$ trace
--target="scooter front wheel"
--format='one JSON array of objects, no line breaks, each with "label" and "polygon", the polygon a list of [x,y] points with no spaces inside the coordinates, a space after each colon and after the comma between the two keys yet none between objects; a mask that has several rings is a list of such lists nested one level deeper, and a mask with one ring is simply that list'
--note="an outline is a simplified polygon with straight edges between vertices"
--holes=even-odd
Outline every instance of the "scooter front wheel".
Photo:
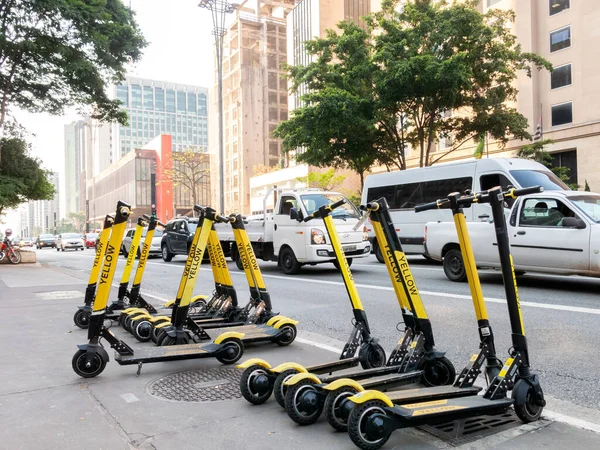
[{"label": "scooter front wheel", "polygon": [[363,369],[369,369],[383,367],[386,363],[386,356],[385,351],[382,346],[377,343],[370,343],[364,344],[365,346],[361,348],[359,355],[360,363]]},{"label": "scooter front wheel", "polygon": [[90,319],[91,313],[82,309],[78,309],[80,310],[77,310],[73,317],[74,323],[76,326],[82,329],[87,329],[89,325],[89,321]]},{"label": "scooter front wheel", "polygon": [[288,415],[292,420],[300,425],[309,425],[315,423],[321,415],[324,406],[316,391],[314,381],[309,379],[305,379],[292,386],[288,387],[285,400],[285,408]]},{"label": "scooter front wheel", "polygon": [[73,357],[72,362],[72,367],[75,372],[78,375],[84,378],[92,378],[102,373],[106,366],[107,362],[100,353],[94,353],[92,360],[89,365],[87,362],[87,350],[78,350]]},{"label": "scooter front wheel", "polygon": [[273,391],[273,386],[269,378],[265,368],[259,365],[252,365],[243,371],[240,381],[240,390],[244,398],[249,402],[255,405],[259,405],[265,403],[271,395]]},{"label": "scooter front wheel", "polygon": [[[514,404],[514,409],[517,416],[523,423],[530,423],[538,420],[541,416],[543,410],[543,406],[540,406],[535,398],[536,394],[533,387],[530,386],[526,393],[526,397],[524,403]],[[526,381],[518,380],[517,383],[523,383]],[[513,390],[513,398],[516,401],[514,397],[514,393],[519,390]]]},{"label": "scooter front wheel", "polygon": [[274,397],[277,403],[283,408],[285,408],[285,399],[287,390],[287,386],[284,385],[284,382],[299,372],[295,369],[287,369],[279,374],[276,378],[273,387],[273,391]]},{"label": "scooter front wheel", "polygon": [[443,356],[433,359],[422,358],[417,367],[418,369],[423,371],[421,378],[421,382],[428,387],[451,385],[453,384],[456,377],[456,371],[454,366],[448,358]]},{"label": "scooter front wheel", "polygon": [[356,389],[350,386],[344,386],[328,393],[324,405],[324,410],[325,416],[329,424],[337,431],[347,431],[347,418],[344,418],[342,411],[344,401],[358,392]]},{"label": "scooter front wheel", "polygon": [[386,406],[381,400],[370,400],[361,405],[354,407],[348,419],[348,434],[353,443],[362,450],[378,450],[386,443],[391,435],[391,432],[385,430],[382,424],[373,422],[378,419],[371,417],[377,414],[385,414],[384,406]]}]

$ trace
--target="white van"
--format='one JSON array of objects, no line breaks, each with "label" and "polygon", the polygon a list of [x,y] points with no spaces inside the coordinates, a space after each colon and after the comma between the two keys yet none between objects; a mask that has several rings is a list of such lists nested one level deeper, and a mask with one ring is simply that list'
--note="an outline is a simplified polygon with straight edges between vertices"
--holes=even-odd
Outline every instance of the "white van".
[{"label": "white van", "polygon": [[[391,210],[391,215],[405,252],[409,254],[425,254],[424,241],[424,227],[427,222],[444,221],[452,221],[452,216],[449,210],[434,210],[418,213],[414,213],[414,206],[446,197],[451,192],[463,192],[468,189],[478,192],[500,185],[504,187],[511,185],[518,188],[540,185],[546,190],[569,190],[568,186],[543,165],[534,161],[516,158],[493,158],[491,159],[471,159],[448,163],[442,163],[427,167],[369,175],[365,180],[362,197],[362,204],[385,196]],[[465,210],[467,221],[488,221],[491,217],[491,208],[488,204],[475,205]],[[380,252],[372,230],[368,227],[369,236],[378,259],[382,261]]]}]

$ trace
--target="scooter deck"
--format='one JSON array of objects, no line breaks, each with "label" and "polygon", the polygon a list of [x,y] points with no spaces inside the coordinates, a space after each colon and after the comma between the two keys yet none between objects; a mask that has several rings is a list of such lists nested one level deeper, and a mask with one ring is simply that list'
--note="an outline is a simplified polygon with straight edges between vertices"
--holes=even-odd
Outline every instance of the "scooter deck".
[{"label": "scooter deck", "polygon": [[416,426],[442,422],[487,414],[492,415],[501,413],[511,406],[513,403],[512,399],[507,398],[498,400],[490,400],[480,396],[475,396],[438,400],[400,405],[384,408],[394,421],[399,428]]},{"label": "scooter deck", "polygon": [[[330,383],[342,378],[349,378],[355,380],[360,380],[369,379],[373,377],[378,377],[400,375],[404,375],[399,373],[400,366],[397,365],[393,366],[385,366],[377,368],[368,369],[330,376],[321,378],[322,383]],[[423,371],[412,371],[406,373],[412,375],[417,373],[419,378]]]},{"label": "scooter deck", "polygon": [[199,343],[159,347],[147,347],[135,350],[134,355],[121,355],[115,352],[115,360],[121,365],[133,365],[131,364],[160,362],[178,360],[194,359],[214,356],[223,346],[219,344],[211,343]]},{"label": "scooter deck", "polygon": [[[307,371],[316,375],[323,374],[330,374],[336,371],[343,370],[354,367],[358,366],[360,362],[360,358],[357,356],[350,358],[345,358],[335,361],[307,367],[306,368]],[[339,378],[343,378],[346,376],[342,376]]]},{"label": "scooter deck", "polygon": [[414,402],[446,399],[460,397],[466,397],[476,395],[483,389],[477,386],[468,387],[440,386],[435,387],[410,389],[390,392],[387,396],[390,400],[396,404],[400,404],[408,402]]},{"label": "scooter deck", "polygon": [[370,378],[361,383],[361,386],[366,389],[374,389],[384,391],[419,382],[423,372],[421,371],[410,372],[374,377]]},{"label": "scooter deck", "polygon": [[210,330],[215,332],[215,336],[225,332],[229,332],[233,331],[242,333],[245,335],[240,339],[245,343],[265,341],[272,341],[287,330],[283,329],[277,329],[271,326],[266,325],[248,324],[249,325],[244,325],[232,327],[212,328]]}]

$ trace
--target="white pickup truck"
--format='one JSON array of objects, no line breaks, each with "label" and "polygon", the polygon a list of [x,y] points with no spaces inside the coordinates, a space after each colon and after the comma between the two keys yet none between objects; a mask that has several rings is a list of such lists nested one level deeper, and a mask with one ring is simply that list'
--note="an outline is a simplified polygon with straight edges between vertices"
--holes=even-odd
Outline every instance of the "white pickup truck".
[{"label": "white pickup truck", "polygon": [[[507,224],[511,250],[516,273],[533,272],[600,277],[600,194],[576,191],[546,191],[542,193],[529,195],[518,198],[507,212]],[[425,244],[427,255],[436,260],[443,261],[444,272],[451,281],[465,281],[466,277],[455,228],[450,210],[444,210],[448,217],[447,222],[428,222],[425,227]],[[500,268],[493,224],[487,220],[480,222],[469,222],[468,227],[476,263],[478,268]]]},{"label": "white pickup truck", "polygon": [[[351,264],[353,259],[370,256],[371,248],[367,233],[362,227],[356,231],[352,229],[360,220],[361,214],[353,204],[340,193],[310,189],[293,190],[271,189],[263,200],[264,214],[247,218],[245,226],[257,258],[267,261],[276,261],[286,274],[297,274],[303,264],[315,265],[321,263],[337,263],[322,219],[316,219],[306,223],[298,220],[311,214],[321,206],[346,199],[346,203],[332,212],[335,223],[348,263]],[[229,254],[241,270],[242,267],[238,255],[231,226],[226,224],[215,224],[225,255]],[[267,213],[269,203],[273,205],[273,213]]]}]

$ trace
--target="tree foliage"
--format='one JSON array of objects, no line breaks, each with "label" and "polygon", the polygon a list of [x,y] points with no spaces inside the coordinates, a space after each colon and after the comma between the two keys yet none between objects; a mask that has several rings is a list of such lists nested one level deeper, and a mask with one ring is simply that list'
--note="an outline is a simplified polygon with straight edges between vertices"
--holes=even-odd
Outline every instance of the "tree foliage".
[{"label": "tree foliage", "polygon": [[[368,17],[366,30],[347,22],[338,23],[338,32],[328,31],[326,37],[305,42],[305,49],[312,61],[306,66],[287,67],[293,93],[308,92],[300,97],[303,103],[275,131],[275,135],[282,138],[284,152],[302,148],[296,159],[318,166],[348,167],[361,174],[377,162],[390,168],[405,169],[409,148],[417,150],[420,166],[427,166],[486,133],[502,146],[510,139],[530,139],[526,118],[508,104],[518,95],[513,83],[521,70],[530,75],[533,69],[551,69],[550,63],[535,54],[523,52],[509,26],[514,17],[513,12],[492,9],[484,14],[476,10],[477,0],[452,3],[445,0],[409,0],[400,10],[395,0],[384,0],[381,12]],[[433,155],[438,139],[449,136],[454,143],[446,151]]]},{"label": "tree foliage", "polygon": [[553,159],[551,154],[545,150],[544,146],[555,143],[554,141],[549,139],[540,140],[524,146],[517,151],[517,157],[536,161],[542,164],[551,170],[553,173],[573,190],[578,190],[579,186],[575,183],[571,183],[570,170],[568,167],[560,166],[553,166]]},{"label": "tree foliage", "polygon": [[190,192],[192,199],[194,205],[198,204],[198,199],[201,198],[201,189],[209,190],[210,173],[209,162],[204,154],[196,152],[192,149],[186,150],[172,153],[172,163],[170,168],[163,168],[162,175],[162,179],[157,181],[160,183],[172,182],[174,186],[183,186],[186,191]]},{"label": "tree foliage", "polygon": [[138,60],[146,43],[134,19],[134,13],[119,0],[0,0],[0,130],[11,109],[17,107],[28,111],[61,114],[65,107],[76,105],[86,106],[93,110],[93,116],[101,120],[117,120],[124,124],[127,120],[126,113],[119,109],[119,102],[108,98],[105,88],[107,83],[120,81],[124,78],[127,62]]},{"label": "tree foliage", "polygon": [[300,177],[296,180],[306,183],[306,187],[311,188],[316,188],[322,190],[329,191],[334,190],[342,184],[347,177],[344,175],[335,175],[335,169],[332,168],[327,171],[322,173],[316,172],[312,172],[308,173],[306,177]]},{"label": "tree foliage", "polygon": [[0,215],[6,208],[15,208],[20,204],[29,200],[51,200],[55,194],[54,186],[49,180],[50,171],[43,169],[39,159],[30,156],[28,144],[21,138],[0,138],[0,146],[3,150],[3,162],[0,166]]}]

